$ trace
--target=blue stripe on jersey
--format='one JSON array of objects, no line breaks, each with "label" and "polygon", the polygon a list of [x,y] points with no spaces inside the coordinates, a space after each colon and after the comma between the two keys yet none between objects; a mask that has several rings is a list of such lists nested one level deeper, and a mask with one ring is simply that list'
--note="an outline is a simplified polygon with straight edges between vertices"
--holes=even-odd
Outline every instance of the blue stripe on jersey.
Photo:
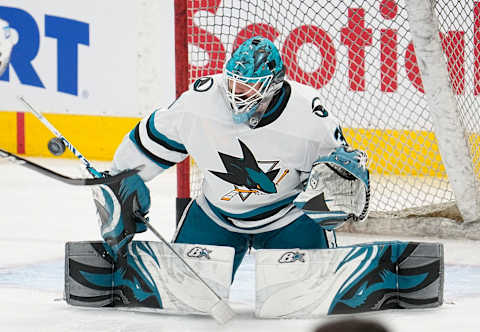
[{"label": "blue stripe on jersey", "polygon": [[129,135],[129,139],[133,142],[140,152],[141,152],[152,161],[156,164],[163,169],[167,169],[177,163],[173,162],[161,158],[155,155],[146,148],[141,142],[139,134],[139,127],[138,123],[137,126],[131,131]]},{"label": "blue stripe on jersey", "polygon": [[147,129],[147,133],[150,139],[156,143],[160,145],[169,150],[185,154],[189,153],[185,150],[185,146],[175,141],[168,138],[162,134],[155,128],[154,119],[156,112],[154,112],[149,118],[146,125]]},{"label": "blue stripe on jersey", "polygon": [[266,219],[268,216],[268,212],[278,210],[292,203],[297,196],[297,195],[292,196],[272,204],[255,209],[245,213],[235,214],[227,212],[215,206],[210,202],[206,199],[207,202],[212,211],[220,218],[223,220],[225,217],[229,217],[240,220],[257,219],[260,215],[264,214]]}]

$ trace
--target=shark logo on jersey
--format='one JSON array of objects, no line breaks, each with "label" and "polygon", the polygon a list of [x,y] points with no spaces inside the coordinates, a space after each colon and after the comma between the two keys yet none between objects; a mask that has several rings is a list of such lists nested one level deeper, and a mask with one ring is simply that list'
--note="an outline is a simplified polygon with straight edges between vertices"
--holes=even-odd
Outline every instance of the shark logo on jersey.
[{"label": "shark logo on jersey", "polygon": [[203,256],[204,257],[207,259],[212,259],[210,258],[210,254],[212,251],[205,248],[197,247],[193,247],[187,254],[188,257],[199,258],[200,260]]},{"label": "shark logo on jersey", "polygon": [[[233,197],[238,195],[244,202],[252,193],[259,194],[273,194],[277,192],[276,186],[284,177],[289,171],[285,170],[280,178],[275,183],[274,181],[280,170],[275,168],[279,161],[257,161],[253,154],[245,144],[239,140],[243,155],[242,158],[232,156],[219,152],[219,155],[227,172],[225,173],[210,170],[211,173],[225,181],[234,185],[234,189],[222,197],[222,200],[229,200]],[[268,169],[264,171],[261,167],[267,165]]]},{"label": "shark logo on jersey", "polygon": [[285,253],[278,259],[279,263],[292,263],[298,261],[303,263],[305,262],[304,255],[305,257],[305,253],[301,253],[298,251],[292,252],[294,251],[290,251]]}]

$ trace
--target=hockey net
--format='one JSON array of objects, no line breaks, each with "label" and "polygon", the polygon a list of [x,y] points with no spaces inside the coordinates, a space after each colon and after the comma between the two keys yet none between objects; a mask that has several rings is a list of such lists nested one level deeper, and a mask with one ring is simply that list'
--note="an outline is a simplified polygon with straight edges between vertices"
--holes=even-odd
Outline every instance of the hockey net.
[{"label": "hockey net", "polygon": [[[187,0],[188,66],[188,83],[202,76],[220,73],[232,50],[243,41],[255,35],[261,35],[272,40],[280,51],[287,69],[287,78],[316,88],[324,107],[340,120],[347,140],[354,147],[368,151],[371,174],[371,217],[391,220],[434,217],[451,219],[458,223],[462,221],[439,149],[412,39],[406,2],[402,0],[359,0],[323,1],[311,0],[293,1],[271,0]],[[480,92],[480,3],[472,1],[440,0],[433,4],[452,93],[457,106],[456,113],[468,147],[468,158],[475,175],[468,180],[474,183],[476,193],[472,200],[479,201],[479,139],[480,123],[477,96]],[[200,190],[202,176],[191,162],[190,173],[190,196],[195,197]]]}]

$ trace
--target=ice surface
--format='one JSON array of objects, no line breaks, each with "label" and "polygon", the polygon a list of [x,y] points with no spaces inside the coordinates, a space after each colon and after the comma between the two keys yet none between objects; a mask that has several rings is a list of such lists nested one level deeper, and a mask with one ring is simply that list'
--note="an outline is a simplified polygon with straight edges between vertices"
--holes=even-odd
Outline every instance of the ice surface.
[{"label": "ice surface", "polygon": [[[206,316],[181,316],[134,312],[116,309],[98,309],[71,307],[62,300],[64,245],[66,241],[100,240],[95,212],[89,188],[69,186],[43,176],[17,165],[0,162],[0,258],[0,331],[7,331],[157,331],[311,331],[324,321],[343,318],[338,316],[311,320],[262,320],[254,318],[254,255],[247,255],[239,270],[231,291],[232,306],[238,314],[236,318],[225,326],[220,326],[212,319]],[[464,240],[445,240],[410,238],[400,238],[403,240],[440,241],[445,247],[446,278],[445,287],[445,303],[441,308],[424,310],[400,310],[363,314],[358,317],[377,320],[388,326],[392,332],[412,331],[478,331],[478,319],[477,312],[480,305],[480,242]],[[152,193],[151,222],[167,238],[171,238],[174,232],[175,176],[174,170],[170,170],[149,183]],[[73,160],[33,159],[34,161],[72,176],[80,176],[81,162]],[[344,234],[338,234],[339,244],[398,239],[392,237]],[[139,239],[155,240],[154,235],[148,232],[135,237]],[[109,166],[105,163],[94,163],[101,171]]]}]

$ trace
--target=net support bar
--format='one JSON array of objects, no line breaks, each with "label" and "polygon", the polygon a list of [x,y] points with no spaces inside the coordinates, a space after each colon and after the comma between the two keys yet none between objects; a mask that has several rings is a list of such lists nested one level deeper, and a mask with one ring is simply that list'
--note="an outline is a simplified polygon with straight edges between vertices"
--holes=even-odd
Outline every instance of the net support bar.
[{"label": "net support bar", "polygon": [[434,9],[430,0],[407,0],[406,5],[412,37],[425,91],[425,96],[428,103],[441,157],[451,186],[456,198],[456,202],[465,223],[479,219],[478,196],[474,172],[464,130],[463,130],[459,121],[457,106],[448,77],[447,65],[443,53],[439,33],[438,23],[434,13]]}]

